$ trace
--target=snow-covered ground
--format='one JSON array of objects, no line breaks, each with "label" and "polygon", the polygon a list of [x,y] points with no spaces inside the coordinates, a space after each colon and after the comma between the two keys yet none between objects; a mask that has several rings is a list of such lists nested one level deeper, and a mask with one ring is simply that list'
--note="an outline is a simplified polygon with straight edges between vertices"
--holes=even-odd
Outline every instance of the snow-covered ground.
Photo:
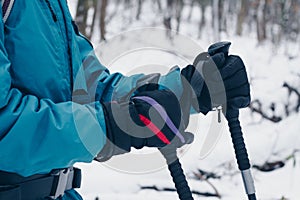
[{"label": "snow-covered ground", "polygon": [[[148,72],[160,70],[162,73],[175,64],[184,67],[192,57],[198,54],[201,49],[205,50],[212,41],[208,33],[204,33],[201,39],[196,38],[198,28],[194,26],[193,19],[198,17],[196,13],[192,16],[192,22],[182,25],[182,35],[175,36],[173,41],[168,40],[162,35],[152,39],[158,41],[164,48],[140,48],[144,46],[150,47],[148,41],[140,37],[138,43],[142,46],[135,46],[128,33],[120,32],[152,26],[157,26],[158,22],[153,15],[150,10],[144,9],[145,13],[139,22],[134,21],[125,28],[122,24],[121,18],[115,18],[108,27],[108,42],[97,45],[97,38],[93,38],[99,55],[105,57],[106,52],[114,48],[124,54],[118,56],[110,52],[108,56],[113,56],[113,61],[108,60],[102,61],[113,71],[121,71],[127,75],[145,70]],[[176,192],[157,192],[153,190],[140,190],[140,186],[174,187],[166,166],[162,165],[162,158],[152,150],[146,150],[141,153],[134,151],[132,157],[128,156],[121,157],[107,163],[77,164],[83,171],[83,182],[82,187],[79,191],[86,200],[94,200],[97,196],[102,200],[167,199],[177,199]],[[212,126],[217,125],[215,118],[217,113],[213,112],[205,116],[199,115],[193,116],[189,129],[195,132],[195,142],[186,149],[181,155],[181,161],[192,189],[201,192],[214,192],[213,188],[205,181],[195,180],[193,173],[199,169],[214,172],[218,175],[222,175],[222,179],[209,179],[224,200],[233,200],[245,199],[245,194],[240,174],[237,169],[229,131],[223,118],[223,123],[215,137],[218,142],[209,155],[203,158],[200,154],[205,138]],[[273,101],[277,105],[276,114],[283,115],[283,105],[288,102],[287,90],[282,87],[285,80],[298,89],[300,85],[299,68],[300,60],[299,56],[291,60],[284,54],[284,47],[280,47],[275,54],[271,44],[257,45],[256,39],[251,36],[236,37],[222,34],[220,39],[232,41],[231,53],[242,57],[246,65],[251,82],[252,90],[252,99],[259,99],[266,110]],[[300,114],[293,114],[276,124],[263,119],[258,114],[252,114],[249,109],[242,109],[240,118],[250,158],[252,164],[259,165],[269,162],[283,160],[293,154],[294,150],[300,149]],[[300,198],[300,152],[294,154],[294,158],[288,159],[284,167],[270,172],[263,172],[253,169],[258,199],[268,200],[285,199],[296,200]],[[171,47],[182,55],[176,56],[168,51]],[[195,199],[218,199],[213,197],[205,197],[194,195]],[[70,6],[74,14],[76,1],[70,1]],[[185,50],[186,45],[190,45],[192,51]],[[142,154],[146,155],[144,159],[140,158]],[[293,96],[290,103],[296,100]],[[198,45],[193,46],[194,40]],[[150,70],[149,65],[153,66]],[[117,41],[117,45],[113,43]]]}]

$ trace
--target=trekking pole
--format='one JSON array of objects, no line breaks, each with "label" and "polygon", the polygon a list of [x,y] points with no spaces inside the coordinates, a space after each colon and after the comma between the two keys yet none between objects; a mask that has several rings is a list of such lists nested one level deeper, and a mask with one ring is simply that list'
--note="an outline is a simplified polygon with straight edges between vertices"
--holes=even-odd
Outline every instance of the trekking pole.
[{"label": "trekking pole", "polygon": [[[230,109],[230,108],[224,113],[228,123],[229,128],[231,135],[232,141],[234,148],[237,162],[242,176],[245,189],[249,200],[256,200],[254,181],[251,172],[251,168],[249,159],[243,136],[242,130],[240,125],[239,116],[239,110],[237,109]],[[209,47],[208,52],[211,55],[216,54],[214,53],[223,52],[227,57],[228,55],[228,51],[231,44],[230,42],[220,42],[215,44],[214,44]],[[219,111],[220,113],[220,108]]]},{"label": "trekking pole", "polygon": [[180,163],[176,153],[176,149],[165,149],[163,148],[159,150],[165,158],[167,162],[169,171],[171,175],[180,200],[193,200],[192,193],[189,186]]},{"label": "trekking pole", "polygon": [[228,110],[226,114],[226,117],[230,131],[233,144],[239,169],[240,169],[244,184],[245,190],[249,200],[256,200],[254,181],[252,177],[250,166],[250,162],[248,156],[247,150],[245,145],[242,131],[238,117],[239,117],[239,111],[237,110]]}]

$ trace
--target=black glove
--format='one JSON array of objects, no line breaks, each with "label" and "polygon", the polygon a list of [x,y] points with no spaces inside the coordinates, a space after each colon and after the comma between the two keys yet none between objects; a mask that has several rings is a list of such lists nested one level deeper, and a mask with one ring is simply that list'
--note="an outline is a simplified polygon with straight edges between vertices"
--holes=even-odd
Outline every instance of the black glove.
[{"label": "black glove", "polygon": [[228,50],[231,43],[227,42],[221,42],[210,46],[208,53],[202,53],[196,57],[193,65],[189,65],[181,71],[182,76],[187,80],[194,94],[192,104],[196,111],[201,112],[205,114],[210,111],[213,107],[221,105],[226,107],[228,109],[236,109],[248,106],[250,102],[250,88],[244,63],[239,56],[232,55],[228,56]]},{"label": "black glove", "polygon": [[108,160],[112,156],[129,152],[131,147],[139,149],[145,147],[155,147],[162,148],[167,146],[175,149],[193,141],[193,134],[184,131],[187,125],[182,118],[182,110],[176,96],[170,90],[154,90],[141,92],[130,98],[129,102],[111,102],[102,104],[105,116],[107,133],[107,141],[104,147],[95,159],[95,160],[102,161]]}]

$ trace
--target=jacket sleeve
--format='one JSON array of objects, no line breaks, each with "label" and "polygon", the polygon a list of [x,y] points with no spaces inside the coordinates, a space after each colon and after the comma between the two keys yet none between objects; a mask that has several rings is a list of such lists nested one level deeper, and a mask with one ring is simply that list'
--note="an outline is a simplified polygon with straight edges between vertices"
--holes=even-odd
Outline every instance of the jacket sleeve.
[{"label": "jacket sleeve", "polygon": [[[166,75],[162,75],[158,73],[150,74],[137,74],[130,76],[125,76],[120,73],[116,73],[110,74],[109,70],[101,64],[95,54],[92,44],[82,35],[78,31],[77,25],[73,24],[75,31],[77,35],[76,39],[80,52],[82,61],[85,71],[85,80],[89,83],[93,83],[97,85],[95,92],[95,99],[105,102],[115,100],[120,100],[120,98],[123,98],[130,94],[136,89],[148,83],[158,83],[161,87],[171,89],[179,99],[182,95],[183,89],[179,67],[173,67]],[[97,78],[95,78],[95,74],[97,74]]]},{"label": "jacket sleeve", "polygon": [[2,19],[0,25],[0,170],[17,173],[24,176],[27,176],[38,173],[46,173],[53,169],[67,167],[77,162],[91,162],[98,152],[101,150],[105,143],[105,125],[103,117],[103,112],[99,102],[83,105],[72,102],[55,103],[48,99],[40,99],[35,96],[23,94],[18,88],[13,88],[12,79],[10,72],[11,64],[8,58],[4,44],[4,33]]}]

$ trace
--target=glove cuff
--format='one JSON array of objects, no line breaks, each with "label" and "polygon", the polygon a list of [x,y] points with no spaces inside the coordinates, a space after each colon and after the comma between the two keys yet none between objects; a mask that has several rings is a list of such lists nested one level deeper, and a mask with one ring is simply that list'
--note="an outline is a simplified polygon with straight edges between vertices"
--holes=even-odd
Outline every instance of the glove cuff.
[{"label": "glove cuff", "polygon": [[[126,116],[122,113],[126,113],[122,111],[121,112],[122,107],[118,103],[114,103],[108,102],[110,103],[101,103],[103,108],[105,118],[106,126],[106,143],[102,149],[98,154],[95,159],[96,160],[100,162],[103,162],[109,160],[112,156],[122,154],[129,152],[130,152],[131,143],[131,139],[130,135],[127,134],[126,131],[122,131],[119,126],[115,119],[118,119],[118,122],[125,122],[123,123],[122,124],[122,128],[126,128]],[[114,111],[116,108],[118,111],[116,116],[113,115],[112,106]]]}]

